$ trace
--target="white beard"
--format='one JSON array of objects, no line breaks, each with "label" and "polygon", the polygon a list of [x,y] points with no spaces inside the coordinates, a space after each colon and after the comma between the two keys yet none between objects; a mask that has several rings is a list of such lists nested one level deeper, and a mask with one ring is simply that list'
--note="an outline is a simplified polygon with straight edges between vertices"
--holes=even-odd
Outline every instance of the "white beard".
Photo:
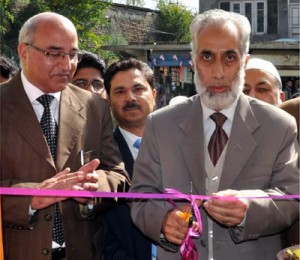
[{"label": "white beard", "polygon": [[231,104],[233,104],[238,97],[239,97],[243,90],[245,74],[244,67],[242,66],[236,77],[233,81],[232,83],[232,87],[231,91],[228,91],[224,93],[215,93],[208,91],[206,85],[205,87],[199,76],[197,69],[195,71],[194,78],[194,82],[196,86],[196,89],[200,97],[201,101],[202,102],[208,107],[216,111],[220,111],[220,110],[228,108]]}]

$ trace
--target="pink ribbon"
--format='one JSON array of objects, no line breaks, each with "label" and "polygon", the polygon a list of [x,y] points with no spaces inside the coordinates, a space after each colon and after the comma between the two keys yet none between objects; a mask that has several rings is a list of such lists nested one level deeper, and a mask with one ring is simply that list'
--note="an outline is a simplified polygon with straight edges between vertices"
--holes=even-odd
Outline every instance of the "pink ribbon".
[{"label": "pink ribbon", "polygon": [[[174,197],[178,197],[183,198],[191,202],[193,217],[195,217],[196,221],[197,222],[199,227],[197,231],[193,231],[193,225],[192,223],[190,224],[188,232],[184,241],[180,248],[181,258],[183,260],[197,260],[198,258],[198,253],[197,248],[194,241],[193,242],[192,237],[198,237],[201,235],[202,231],[202,223],[199,209],[196,203],[196,199],[194,195],[187,195],[180,192],[174,189],[165,189],[165,193],[173,195]],[[174,205],[175,204],[173,201],[169,201]]]}]

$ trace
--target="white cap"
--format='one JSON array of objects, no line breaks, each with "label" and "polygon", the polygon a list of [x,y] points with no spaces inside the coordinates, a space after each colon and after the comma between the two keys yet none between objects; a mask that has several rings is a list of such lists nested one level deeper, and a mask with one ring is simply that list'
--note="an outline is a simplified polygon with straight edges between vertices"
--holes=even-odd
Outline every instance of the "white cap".
[{"label": "white cap", "polygon": [[189,98],[185,96],[182,96],[178,95],[180,96],[176,96],[172,98],[169,102],[169,105],[172,105],[180,103],[180,102],[185,100]]},{"label": "white cap", "polygon": [[264,71],[274,76],[282,85],[281,78],[278,71],[274,65],[269,61],[257,58],[250,58],[245,68],[245,72],[246,71],[250,69],[255,69]]}]

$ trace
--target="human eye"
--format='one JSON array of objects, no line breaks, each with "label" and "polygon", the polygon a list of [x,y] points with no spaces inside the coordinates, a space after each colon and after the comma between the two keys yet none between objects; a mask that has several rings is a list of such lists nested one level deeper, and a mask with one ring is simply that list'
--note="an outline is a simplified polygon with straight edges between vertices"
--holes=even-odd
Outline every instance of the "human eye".
[{"label": "human eye", "polygon": [[73,81],[73,84],[81,88],[85,88],[87,84],[87,81],[85,80],[77,80]]},{"label": "human eye", "polygon": [[244,94],[249,95],[250,91],[250,89],[248,88],[244,88],[243,91]]},{"label": "human eye", "polygon": [[257,91],[261,93],[264,93],[269,91],[269,89],[264,87],[260,87],[260,89],[259,87]]},{"label": "human eye", "polygon": [[46,56],[48,56],[52,57],[57,58],[63,55],[62,54],[60,51],[50,50],[52,51],[48,51],[44,54],[46,54]]},{"label": "human eye", "polygon": [[116,89],[112,92],[116,95],[121,95],[125,93],[125,90],[122,88],[117,88],[119,89]]},{"label": "human eye", "polygon": [[103,88],[104,86],[103,81],[98,80],[94,80],[92,83],[93,87],[97,90],[99,90]]},{"label": "human eye", "polygon": [[145,87],[141,85],[138,85],[134,87],[134,91],[135,93],[139,93],[143,92],[146,88]]},{"label": "human eye", "polygon": [[233,52],[229,52],[229,54],[228,52],[225,58],[226,61],[228,62],[232,62],[236,60],[237,58],[237,54]]},{"label": "human eye", "polygon": [[78,52],[76,51],[72,52],[70,52],[69,55],[70,59],[73,60],[76,58],[77,58],[78,54]]},{"label": "human eye", "polygon": [[211,61],[212,59],[212,54],[209,52],[204,52],[200,54],[200,59],[204,61]]}]

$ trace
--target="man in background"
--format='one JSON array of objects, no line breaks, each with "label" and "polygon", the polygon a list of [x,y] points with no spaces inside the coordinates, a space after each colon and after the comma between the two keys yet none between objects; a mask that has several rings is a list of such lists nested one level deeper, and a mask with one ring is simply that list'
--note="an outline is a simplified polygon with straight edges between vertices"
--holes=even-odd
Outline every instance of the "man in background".
[{"label": "man in background", "polygon": [[285,95],[282,89],[282,85],[281,78],[275,66],[269,61],[257,58],[250,58],[245,68],[245,81],[244,88],[243,92],[247,95],[258,99],[273,105],[277,106],[282,103],[285,99]]},{"label": "man in background", "polygon": [[[0,92],[1,102],[0,149],[0,182],[1,186],[10,187],[33,188],[39,190],[49,189],[87,191],[116,191],[124,188],[126,173],[116,144],[112,135],[113,128],[108,103],[97,96],[70,84],[73,75],[80,57],[79,53],[77,32],[72,22],[64,16],[49,11],[35,15],[25,22],[20,31],[18,49],[22,70],[9,81],[1,85]],[[98,230],[102,227],[101,215],[105,209],[101,199],[58,196],[49,197],[31,196],[2,196],[2,214],[4,238],[4,259],[9,260],[38,259],[99,259],[101,254],[97,255],[93,242],[92,226],[97,226]],[[102,244],[97,245],[100,249]]]},{"label": "man in background", "polygon": [[103,98],[107,98],[106,92],[104,87],[103,78],[105,71],[105,64],[103,60],[99,58],[96,54],[86,51],[82,51],[81,56],[81,61],[77,64],[77,68],[74,74],[72,81],[73,84],[81,88],[89,91],[98,95]]},{"label": "man in background", "polygon": [[[140,61],[135,59],[125,59],[114,63],[108,68],[104,78],[105,87],[111,107],[112,112],[118,125],[114,132],[114,137],[118,145],[125,164],[125,167],[131,179],[133,170],[134,162],[138,154],[140,144],[144,131],[147,116],[154,110],[156,93],[154,85],[154,77],[153,72],[146,63]],[[151,259],[151,243],[134,225],[131,220],[128,206],[126,202],[120,201],[116,207],[105,215],[104,255],[107,260],[138,260],[142,259],[144,260]],[[152,254],[156,255],[154,246]]]}]

